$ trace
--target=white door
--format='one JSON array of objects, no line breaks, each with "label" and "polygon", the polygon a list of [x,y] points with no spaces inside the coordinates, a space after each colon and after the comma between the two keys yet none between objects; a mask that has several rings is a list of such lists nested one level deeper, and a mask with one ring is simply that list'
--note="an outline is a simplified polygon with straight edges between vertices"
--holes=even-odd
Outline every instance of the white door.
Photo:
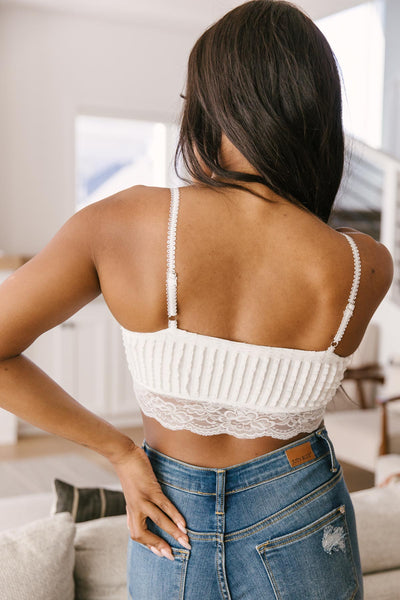
[{"label": "white door", "polygon": [[[118,427],[141,426],[141,417],[139,407],[133,393],[131,378],[127,365],[120,328],[102,297],[98,297],[80,310],[65,322],[40,336],[24,353],[51,377],[76,400],[90,410]],[[18,418],[18,433],[41,432],[37,428]],[[0,443],[12,443],[12,438],[2,442],[1,435],[1,414],[0,417]],[[14,416],[6,417],[13,422]],[[6,429],[10,430],[9,422]]]}]

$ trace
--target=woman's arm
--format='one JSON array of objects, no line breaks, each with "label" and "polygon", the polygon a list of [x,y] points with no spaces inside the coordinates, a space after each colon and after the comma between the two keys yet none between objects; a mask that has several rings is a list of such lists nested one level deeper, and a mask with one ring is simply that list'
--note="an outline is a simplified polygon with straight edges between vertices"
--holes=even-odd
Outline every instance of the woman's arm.
[{"label": "woman's arm", "polygon": [[94,205],[81,210],[70,218],[41,252],[7,278],[0,287],[0,406],[42,429],[86,446],[112,460],[134,445],[133,441],[102,419],[92,413],[77,402],[52,379],[21,353],[41,334],[64,321],[101,293],[92,251],[93,233],[96,229],[97,209]]},{"label": "woman's arm", "polygon": [[0,406],[42,429],[90,448],[108,458],[113,465],[122,484],[127,506],[127,519],[131,538],[151,548],[156,555],[174,559],[169,544],[163,539],[148,530],[146,521],[149,517],[184,546],[188,543],[183,517],[162,490],[145,451],[106,421],[85,408],[76,401],[60,386],[22,353],[38,336],[64,321],[102,292],[97,272],[94,252],[96,233],[105,229],[101,225],[101,210],[107,199],[81,210],[70,218],[41,252],[6,279],[0,287]]}]

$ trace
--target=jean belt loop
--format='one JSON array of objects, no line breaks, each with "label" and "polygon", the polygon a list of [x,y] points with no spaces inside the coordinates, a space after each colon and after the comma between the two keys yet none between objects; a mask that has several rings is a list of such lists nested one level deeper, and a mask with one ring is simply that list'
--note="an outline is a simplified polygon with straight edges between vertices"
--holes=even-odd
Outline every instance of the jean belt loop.
[{"label": "jean belt loop", "polygon": [[316,431],[316,435],[317,435],[322,438],[327,442],[330,454],[331,462],[331,466],[330,471],[335,473],[338,469],[335,463],[335,457],[334,452],[333,445],[325,428],[324,426],[323,428]]}]

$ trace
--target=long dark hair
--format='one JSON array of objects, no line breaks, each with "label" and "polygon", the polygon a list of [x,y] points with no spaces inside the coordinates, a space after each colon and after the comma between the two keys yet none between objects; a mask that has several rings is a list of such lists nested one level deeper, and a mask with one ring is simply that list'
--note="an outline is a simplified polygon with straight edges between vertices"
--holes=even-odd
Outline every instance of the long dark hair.
[{"label": "long dark hair", "polygon": [[[252,0],[233,9],[204,31],[195,44],[189,56],[183,109],[180,121],[180,132],[174,160],[175,170],[180,179],[190,184],[194,181],[180,175],[177,167],[180,155],[189,175],[199,183],[216,188],[229,187],[247,190],[259,197],[263,196],[236,182],[260,182],[282,197],[310,211],[327,223],[342,178],[344,159],[344,142],[340,77],[335,57],[325,37],[309,17],[293,4],[279,0]],[[218,161],[222,131],[260,175],[225,170]]]}]

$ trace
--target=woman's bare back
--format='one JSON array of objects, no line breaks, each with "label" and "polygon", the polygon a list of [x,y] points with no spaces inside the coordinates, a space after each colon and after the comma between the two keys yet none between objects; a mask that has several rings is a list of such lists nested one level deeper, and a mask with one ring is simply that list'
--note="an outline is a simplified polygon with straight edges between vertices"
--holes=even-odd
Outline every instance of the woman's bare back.
[{"label": "woman's bare back", "polygon": [[[270,203],[245,192],[227,189],[223,193],[197,186],[182,187],[176,242],[176,267],[178,282],[178,328],[206,335],[254,344],[311,350],[326,350],[337,331],[351,287],[354,272],[352,252],[347,240],[316,217],[283,199]],[[114,317],[126,328],[135,331],[156,331],[168,327],[165,290],[167,234],[170,194],[169,188],[136,186],[98,203],[93,251],[103,295]],[[240,439],[227,434],[203,436],[185,430],[171,431],[142,413],[145,439],[149,445],[170,456],[199,466],[224,467],[244,461],[287,444],[307,434],[301,434],[286,441],[272,438]],[[363,267],[354,315],[335,353],[346,356],[355,351],[374,312],[390,285],[390,256],[386,248],[365,234],[350,231],[358,246]]]}]

